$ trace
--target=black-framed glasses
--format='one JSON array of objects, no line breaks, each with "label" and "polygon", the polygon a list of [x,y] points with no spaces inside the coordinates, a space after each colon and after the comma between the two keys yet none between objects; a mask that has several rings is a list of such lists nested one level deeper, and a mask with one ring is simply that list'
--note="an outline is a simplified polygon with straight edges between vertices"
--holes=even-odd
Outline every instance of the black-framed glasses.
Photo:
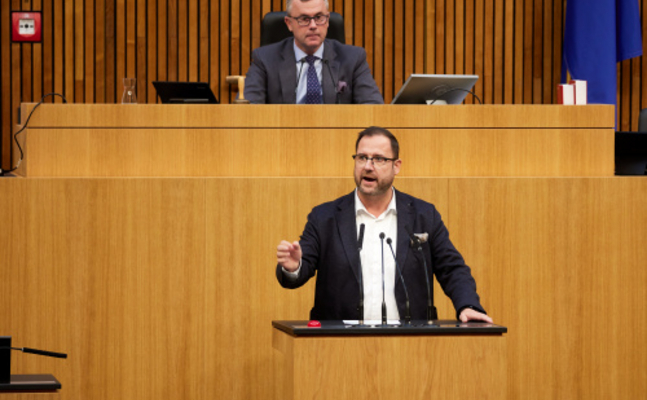
[{"label": "black-framed glasses", "polygon": [[358,166],[364,166],[368,161],[372,162],[375,167],[381,167],[385,166],[388,161],[396,161],[398,158],[389,158],[380,156],[370,157],[366,155],[362,154],[357,154],[352,156]]},{"label": "black-framed glasses", "polygon": [[298,17],[287,16],[297,21],[298,25],[303,26],[309,26],[312,20],[314,20],[315,24],[318,25],[323,25],[327,23],[329,19],[329,15],[322,14],[318,14],[313,17],[303,15]]}]

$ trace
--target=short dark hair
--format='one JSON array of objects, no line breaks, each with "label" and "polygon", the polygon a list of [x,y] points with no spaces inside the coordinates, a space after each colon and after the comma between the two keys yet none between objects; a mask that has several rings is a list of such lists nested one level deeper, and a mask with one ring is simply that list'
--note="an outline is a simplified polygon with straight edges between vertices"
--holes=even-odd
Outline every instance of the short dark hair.
[{"label": "short dark hair", "polygon": [[356,152],[360,141],[365,137],[370,137],[380,135],[387,137],[391,143],[391,147],[393,154],[393,158],[399,159],[399,144],[397,138],[387,129],[375,126],[370,127],[365,129],[359,133],[356,143]]}]

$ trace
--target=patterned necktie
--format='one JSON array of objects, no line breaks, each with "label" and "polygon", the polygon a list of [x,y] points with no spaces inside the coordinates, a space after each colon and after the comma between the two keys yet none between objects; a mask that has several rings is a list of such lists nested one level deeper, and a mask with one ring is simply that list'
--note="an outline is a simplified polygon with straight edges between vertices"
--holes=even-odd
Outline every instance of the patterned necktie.
[{"label": "patterned necktie", "polygon": [[317,57],[309,55],[305,57],[308,64],[307,81],[307,88],[305,98],[305,104],[321,104],[322,102],[321,87],[314,64]]}]

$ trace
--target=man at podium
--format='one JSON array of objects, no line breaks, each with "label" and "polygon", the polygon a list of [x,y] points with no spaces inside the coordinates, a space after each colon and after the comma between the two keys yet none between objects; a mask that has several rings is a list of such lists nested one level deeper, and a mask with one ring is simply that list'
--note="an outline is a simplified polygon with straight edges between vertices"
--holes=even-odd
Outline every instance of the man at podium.
[{"label": "man at podium", "polygon": [[430,313],[430,283],[426,276],[425,269],[437,279],[455,307],[457,318],[464,322],[471,321],[493,322],[481,305],[470,269],[449,239],[449,234],[438,212],[433,205],[397,190],[392,186],[401,166],[398,141],[389,130],[378,127],[370,127],[359,133],[356,146],[354,177],[357,188],[349,194],[330,202],[315,207],[310,214],[300,241],[281,241],[277,248],[276,277],[284,288],[299,288],[316,274],[315,300],[310,317],[317,320],[399,320],[408,317],[421,320],[436,319],[435,309]]}]

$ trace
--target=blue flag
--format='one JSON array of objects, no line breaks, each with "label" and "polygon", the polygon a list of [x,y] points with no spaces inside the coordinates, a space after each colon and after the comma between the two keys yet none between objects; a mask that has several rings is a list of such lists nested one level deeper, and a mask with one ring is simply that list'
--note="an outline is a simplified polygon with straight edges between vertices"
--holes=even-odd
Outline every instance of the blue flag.
[{"label": "blue flag", "polygon": [[616,104],[617,92],[617,62],[642,55],[642,42],[638,0],[567,0],[563,48],[562,83],[566,81],[566,71],[570,72],[572,79],[587,80],[588,102],[602,104]]}]

